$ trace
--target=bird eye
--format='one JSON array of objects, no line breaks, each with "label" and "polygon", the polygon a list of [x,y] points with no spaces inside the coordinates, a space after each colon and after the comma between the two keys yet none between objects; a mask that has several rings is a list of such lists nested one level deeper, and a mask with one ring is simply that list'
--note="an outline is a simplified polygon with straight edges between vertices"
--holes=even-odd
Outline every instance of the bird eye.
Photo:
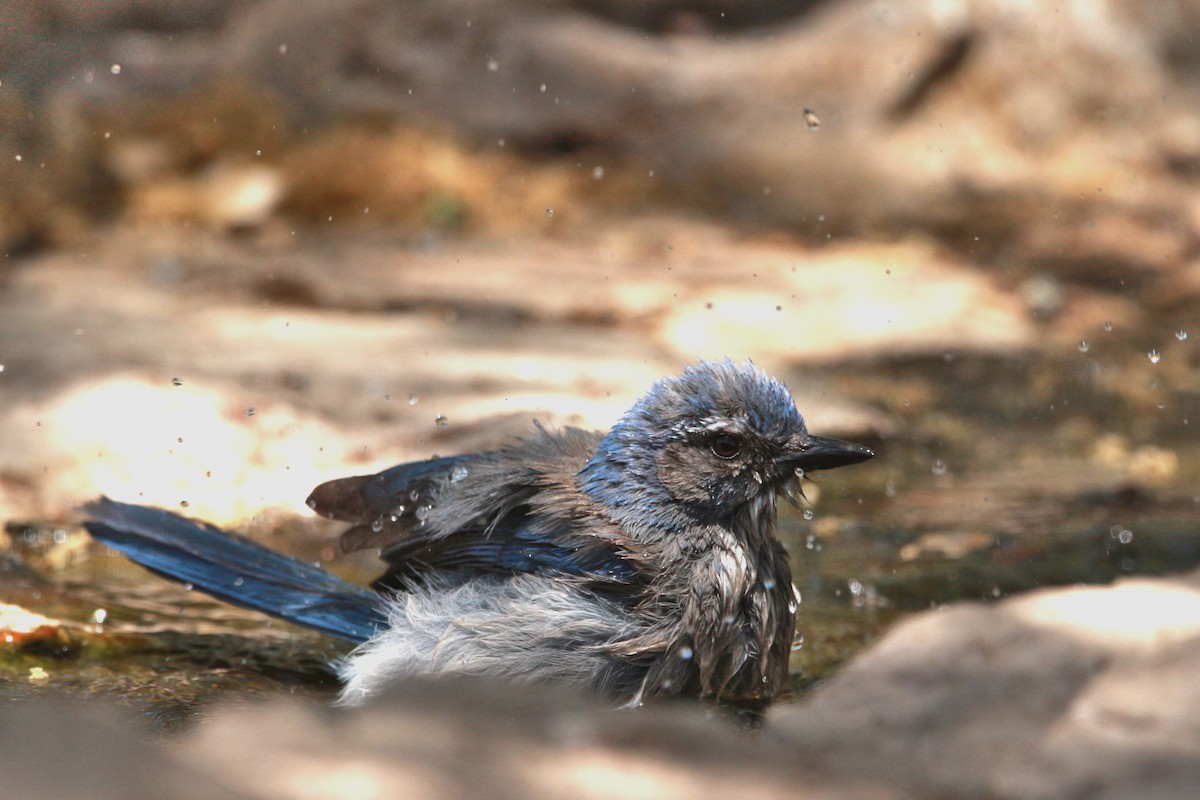
[{"label": "bird eye", "polygon": [[722,459],[731,459],[738,455],[741,449],[741,443],[736,437],[726,434],[720,434],[713,438],[710,445],[713,454]]}]

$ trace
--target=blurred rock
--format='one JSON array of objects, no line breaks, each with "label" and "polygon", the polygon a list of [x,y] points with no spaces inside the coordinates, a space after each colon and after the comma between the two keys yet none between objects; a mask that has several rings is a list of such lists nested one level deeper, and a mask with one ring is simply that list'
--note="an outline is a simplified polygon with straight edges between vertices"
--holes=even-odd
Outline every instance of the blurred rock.
[{"label": "blurred rock", "polygon": [[130,217],[142,222],[191,221],[218,229],[242,229],[259,227],[267,222],[275,212],[283,194],[283,181],[276,170],[266,167],[218,162],[209,168],[196,180],[167,180],[142,188],[131,202]]},{"label": "blurred rock", "polygon": [[207,774],[172,754],[171,750],[149,741],[149,728],[124,710],[95,703],[79,703],[42,698],[35,702],[8,702],[0,707],[0,784],[6,797],[28,800],[59,800],[72,797],[86,797],[92,800],[151,800],[168,797],[184,800],[233,800],[254,797],[228,787],[238,782]]},{"label": "blurred rock", "polygon": [[401,683],[371,707],[348,710],[283,705],[223,710],[182,744],[189,760],[221,774],[233,775],[257,797],[358,798],[415,797],[578,798],[639,797],[677,798],[751,796],[771,798],[902,797],[878,783],[848,779],[843,787],[808,778],[791,767],[786,750],[747,738],[729,720],[690,704],[652,708],[636,713],[613,712],[593,700],[547,687],[508,687],[483,682],[450,680]]},{"label": "blurred rock", "polygon": [[[1169,270],[1197,247],[1196,175],[1200,159],[1200,108],[1193,78],[1200,60],[1190,46],[1200,27],[1195,2],[1144,7],[1122,0],[1063,7],[1052,2],[859,0],[732,9],[727,22],[710,3],[658,3],[638,11],[620,3],[340,0],[158,4],[115,0],[87,13],[64,2],[57,14],[25,12],[14,17],[14,51],[0,57],[3,93],[15,92],[54,124],[41,126],[63,170],[94,171],[104,160],[96,128],[190,143],[193,156],[213,158],[222,146],[245,158],[255,147],[278,155],[284,132],[354,120],[450,124],[484,148],[506,143],[531,152],[581,152],[601,160],[628,159],[650,172],[671,198],[755,223],[778,223],[816,237],[845,232],[884,234],[919,228],[948,238],[982,258],[1023,269],[1056,271],[1083,283],[1111,285],[1115,275]],[[364,154],[346,153],[349,175],[364,174],[358,189],[336,180],[342,199],[322,193],[318,181],[296,181],[332,205],[365,206],[379,172],[353,169]],[[202,93],[235,85],[254,100],[227,115],[211,113]],[[177,123],[156,129],[138,121],[144,117]],[[288,207],[312,207],[312,198],[295,196]],[[197,163],[175,160],[186,171]]]},{"label": "blurred rock", "polygon": [[905,796],[875,782],[844,778],[833,784],[797,772],[783,747],[749,738],[727,718],[689,703],[630,713],[615,712],[595,700],[543,687],[523,687],[464,680],[402,682],[370,707],[345,710],[281,700],[218,708],[202,723],[172,742],[150,742],[147,728],[120,709],[52,701],[7,704],[0,713],[0,778],[9,797],[35,800],[65,798],[236,797],[295,800],[413,798],[678,798],[751,796],[768,798],[893,800]]},{"label": "blurred rock", "polygon": [[778,707],[769,726],[796,754],[798,769],[878,781],[916,797],[1063,798],[1179,798],[1192,796],[1200,780],[1200,733],[1191,714],[1200,700],[1194,675],[1200,668],[1200,575],[1166,580],[1130,579],[1108,587],[1042,591],[987,607],[960,605],[925,614],[896,625],[878,645],[820,688],[807,703]]}]

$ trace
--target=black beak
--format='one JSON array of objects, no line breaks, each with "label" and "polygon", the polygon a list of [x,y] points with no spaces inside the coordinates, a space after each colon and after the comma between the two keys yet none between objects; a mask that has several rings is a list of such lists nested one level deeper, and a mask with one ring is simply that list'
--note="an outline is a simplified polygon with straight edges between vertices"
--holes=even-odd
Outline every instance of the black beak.
[{"label": "black beak", "polygon": [[801,469],[808,471],[829,469],[856,464],[874,457],[874,452],[865,446],[832,438],[817,436],[809,434],[804,437],[797,450],[780,457],[776,463],[791,469]]}]

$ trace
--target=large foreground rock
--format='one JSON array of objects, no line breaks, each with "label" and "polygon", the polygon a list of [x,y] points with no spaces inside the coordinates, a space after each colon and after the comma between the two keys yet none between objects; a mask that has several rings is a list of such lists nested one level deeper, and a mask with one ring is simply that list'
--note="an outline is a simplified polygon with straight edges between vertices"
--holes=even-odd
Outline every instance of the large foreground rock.
[{"label": "large foreground rock", "polygon": [[921,797],[1052,798],[1193,798],[1200,783],[1200,727],[1195,718],[1200,696],[1200,582],[1193,578],[1180,580],[1126,580],[1114,586],[1038,592],[990,607],[964,605],[918,617],[894,628],[883,642],[818,691],[810,702],[783,709],[773,718],[773,729],[787,738],[801,769],[878,780]]}]

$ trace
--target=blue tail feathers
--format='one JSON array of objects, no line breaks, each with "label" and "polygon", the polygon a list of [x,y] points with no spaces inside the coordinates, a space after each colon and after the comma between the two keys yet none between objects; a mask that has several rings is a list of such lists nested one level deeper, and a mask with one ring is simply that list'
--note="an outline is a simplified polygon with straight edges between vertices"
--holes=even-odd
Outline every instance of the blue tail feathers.
[{"label": "blue tail feathers", "polygon": [[191,586],[223,601],[262,612],[355,643],[364,642],[386,623],[378,594],[346,581],[320,568],[263,547],[246,538],[163,510],[118,502],[103,497],[81,507],[91,519],[83,524],[95,539],[115,549],[151,571]]}]

